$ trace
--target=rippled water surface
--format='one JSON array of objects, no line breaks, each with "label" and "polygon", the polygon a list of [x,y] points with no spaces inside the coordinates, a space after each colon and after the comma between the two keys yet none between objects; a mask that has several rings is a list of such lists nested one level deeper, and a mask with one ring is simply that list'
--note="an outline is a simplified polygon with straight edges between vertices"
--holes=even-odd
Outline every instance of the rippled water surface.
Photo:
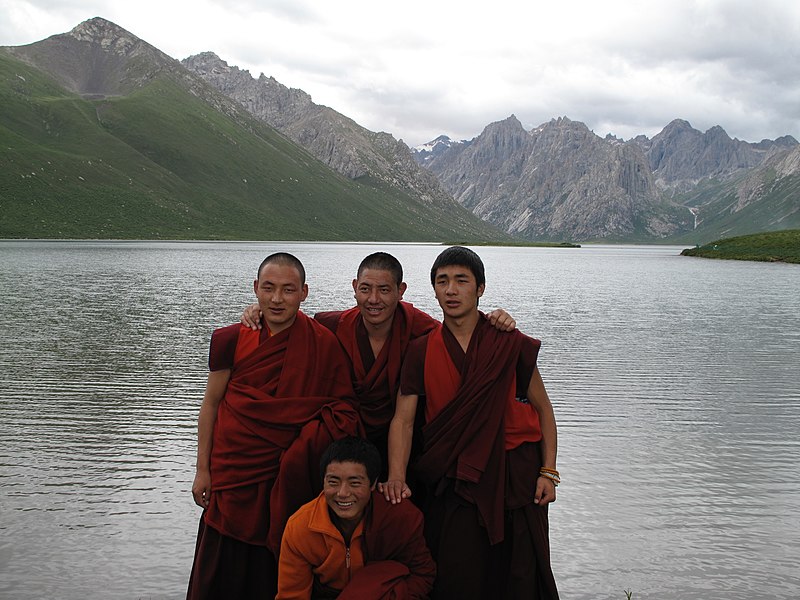
[{"label": "rippled water surface", "polygon": [[[503,307],[513,314],[522,330],[544,340],[539,365],[555,407],[559,426],[559,466],[563,481],[550,514],[554,569],[563,599],[623,599],[628,588],[635,598],[692,599],[800,598],[800,266],[680,258],[676,247],[604,247],[574,249],[478,248],[489,273],[482,308]],[[353,302],[350,281],[362,256],[379,248],[396,254],[406,267],[410,302],[439,315],[426,274],[440,247],[421,245],[198,243],[0,242],[0,598],[180,598],[185,594],[199,513],[189,492],[193,475],[196,418],[205,382],[208,338],[213,328],[237,321],[242,307],[252,301],[252,278],[261,258],[276,250],[290,250],[306,263],[311,291],[304,310],[345,308]]]}]

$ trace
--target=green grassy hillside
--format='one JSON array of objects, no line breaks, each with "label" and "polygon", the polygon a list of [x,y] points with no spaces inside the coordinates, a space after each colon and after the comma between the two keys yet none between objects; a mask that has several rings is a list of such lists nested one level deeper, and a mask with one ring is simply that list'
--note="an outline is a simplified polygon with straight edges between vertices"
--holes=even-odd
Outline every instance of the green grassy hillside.
[{"label": "green grassy hillside", "polygon": [[732,212],[738,201],[736,191],[738,180],[723,182],[710,181],[702,182],[695,191],[678,199],[684,206],[699,207],[698,226],[696,230],[675,236],[670,241],[677,243],[703,243],[712,240],[761,232],[800,228],[800,176],[794,175],[777,178],[774,172],[764,172],[766,193],[740,210]]},{"label": "green grassy hillside", "polygon": [[748,235],[720,240],[694,248],[684,250],[680,253],[685,256],[697,256],[707,258],[760,261],[800,263],[800,229],[789,230]]},{"label": "green grassy hillside", "polygon": [[478,240],[509,238],[454,204],[449,211],[436,210],[396,189],[369,181],[352,181],[339,176],[285,137],[241,111],[223,114],[204,98],[188,92],[185,83],[166,71],[127,96],[87,100],[69,93],[42,72],[0,51],[0,238],[291,239],[347,240],[434,240],[460,238]]}]

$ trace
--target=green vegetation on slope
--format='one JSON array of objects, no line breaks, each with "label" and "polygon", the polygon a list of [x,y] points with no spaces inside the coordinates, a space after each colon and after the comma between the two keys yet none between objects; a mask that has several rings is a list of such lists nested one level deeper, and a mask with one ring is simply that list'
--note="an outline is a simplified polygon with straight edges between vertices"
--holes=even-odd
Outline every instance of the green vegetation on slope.
[{"label": "green vegetation on slope", "polygon": [[255,239],[382,240],[430,241],[458,236],[477,241],[509,239],[455,204],[452,211],[435,210],[398,189],[371,181],[352,181],[341,177],[285,137],[241,111],[225,115],[202,98],[187,91],[186,84],[166,71],[129,95],[89,101],[68,93],[40,71],[0,51],[0,230],[0,238]]},{"label": "green vegetation on slope", "polygon": [[706,240],[724,238],[766,231],[777,231],[800,228],[800,212],[797,207],[800,196],[800,176],[794,175],[778,178],[774,172],[764,174],[764,195],[740,209],[734,210],[738,201],[736,189],[742,178],[724,182],[709,180],[704,181],[692,192],[675,199],[688,207],[699,207],[698,222],[698,229],[671,237],[669,241],[673,243],[701,243]]},{"label": "green vegetation on slope", "polygon": [[705,245],[683,250],[681,254],[685,256],[695,256],[707,258],[760,261],[800,263],[800,229],[794,229],[774,232],[755,234],[719,240]]}]

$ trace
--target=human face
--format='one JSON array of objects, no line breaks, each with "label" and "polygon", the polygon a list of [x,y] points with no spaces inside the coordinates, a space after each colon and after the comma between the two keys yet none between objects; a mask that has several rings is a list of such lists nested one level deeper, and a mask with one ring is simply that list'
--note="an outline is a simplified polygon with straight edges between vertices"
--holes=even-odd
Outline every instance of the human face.
[{"label": "human face", "polygon": [[300,274],[296,268],[278,263],[268,263],[261,269],[258,279],[254,281],[254,290],[265,321],[271,333],[275,334],[288,328],[293,324],[301,303],[306,299],[308,292],[307,284],[302,284]]},{"label": "human face", "polygon": [[375,269],[364,269],[359,277],[352,282],[355,294],[354,296],[364,322],[374,327],[378,327],[391,323],[398,304],[406,289],[406,284],[403,282],[398,285],[390,271]]},{"label": "human face", "polygon": [[348,525],[353,528],[361,521],[371,498],[371,492],[375,489],[375,484],[371,485],[369,479],[365,465],[348,461],[346,462],[332,462],[327,466],[324,478],[323,492],[328,506],[334,514],[344,525]]},{"label": "human face", "polygon": [[437,269],[434,280],[434,289],[437,300],[443,311],[446,318],[459,319],[477,311],[478,299],[483,295],[484,285],[478,286],[472,272],[466,266],[452,265]]}]

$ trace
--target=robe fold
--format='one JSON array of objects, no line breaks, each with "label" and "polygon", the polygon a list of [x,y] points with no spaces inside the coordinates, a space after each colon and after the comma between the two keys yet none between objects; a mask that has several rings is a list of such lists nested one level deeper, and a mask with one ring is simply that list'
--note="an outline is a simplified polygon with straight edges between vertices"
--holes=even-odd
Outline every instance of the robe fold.
[{"label": "robe fold", "polygon": [[355,573],[350,582],[338,597],[338,600],[362,600],[366,599],[375,600],[407,600],[412,598],[408,588],[407,577],[409,573],[408,567],[397,561],[387,560],[370,563]]}]

